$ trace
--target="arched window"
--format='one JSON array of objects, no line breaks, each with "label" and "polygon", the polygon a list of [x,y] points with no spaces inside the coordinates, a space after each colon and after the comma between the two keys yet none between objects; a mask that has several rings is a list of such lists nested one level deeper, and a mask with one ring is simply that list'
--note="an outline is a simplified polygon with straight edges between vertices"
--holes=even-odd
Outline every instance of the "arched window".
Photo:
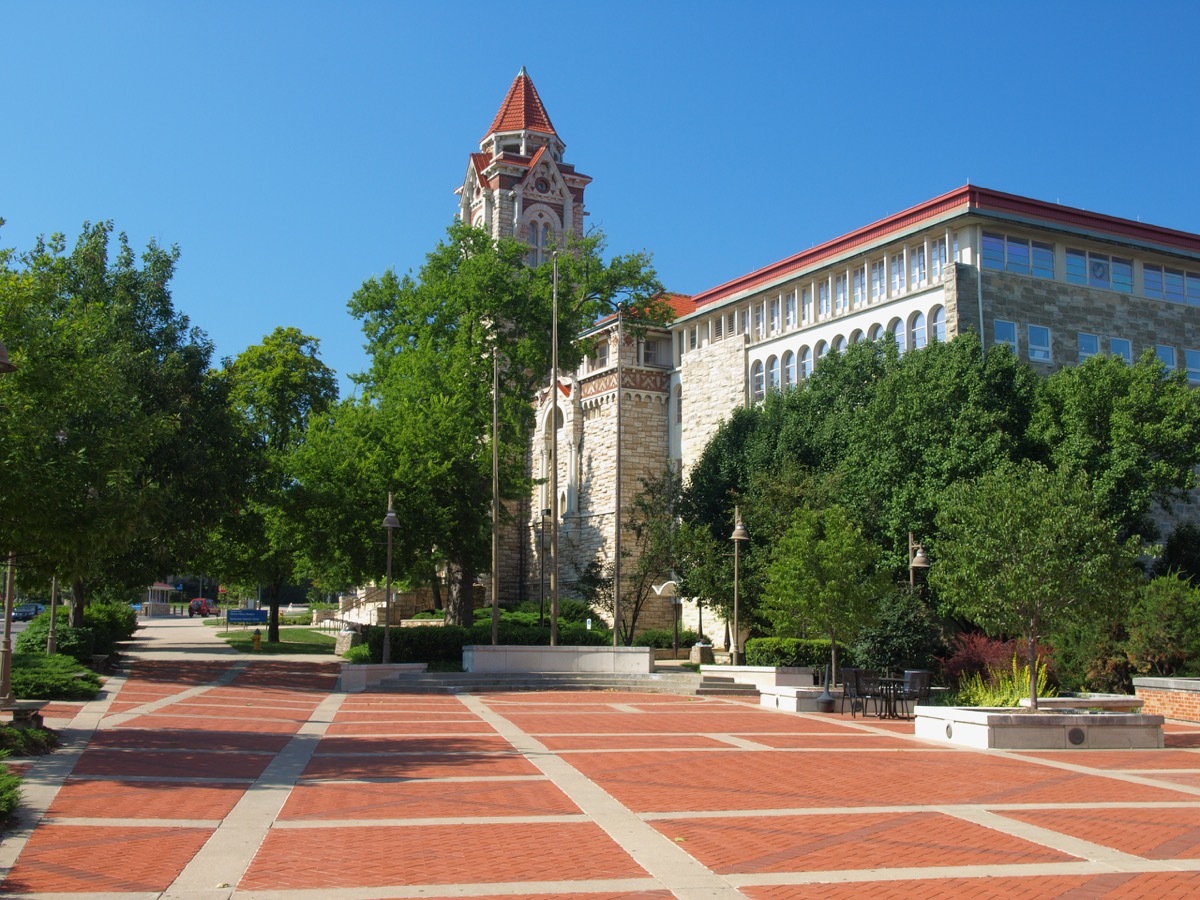
[{"label": "arched window", "polygon": [[902,355],[905,351],[905,333],[903,321],[894,318],[888,326],[887,330],[895,339],[898,349]]},{"label": "arched window", "polygon": [[946,339],[946,334],[945,311],[943,307],[937,306],[931,311],[930,318],[931,339],[944,343]]},{"label": "arched window", "polygon": [[817,342],[815,349],[815,355],[817,360],[824,358],[828,351],[828,344],[823,340]]},{"label": "arched window", "polygon": [[883,331],[881,324],[876,324],[871,326],[868,332],[868,340],[873,341],[871,342],[878,341],[882,337]]},{"label": "arched window", "polygon": [[752,402],[759,402],[763,400],[764,396],[764,369],[762,361],[755,361],[752,366],[751,371],[751,380]]},{"label": "arched window", "polygon": [[909,345],[913,349],[920,349],[924,347],[926,343],[926,320],[924,314],[918,311],[911,316],[909,326]]},{"label": "arched window", "polygon": [[849,338],[849,343],[852,345],[862,342],[863,338],[863,333],[861,329],[855,329],[851,334]]},{"label": "arched window", "polygon": [[844,336],[838,335],[832,343],[832,347],[835,352],[842,353],[847,349],[847,342]]},{"label": "arched window", "polygon": [[801,360],[802,376],[807,379],[812,374],[813,363],[812,352],[810,348],[804,347],[801,352]]},{"label": "arched window", "polygon": [[674,390],[675,410],[675,420],[676,424],[682,424],[682,386],[677,384]]},{"label": "arched window", "polygon": [[778,357],[772,356],[768,358],[767,367],[767,391],[778,390],[780,386],[780,369]]},{"label": "arched window", "polygon": [[795,356],[792,351],[788,351],[783,354],[782,361],[782,387],[785,392],[795,386],[796,382],[796,377]]}]

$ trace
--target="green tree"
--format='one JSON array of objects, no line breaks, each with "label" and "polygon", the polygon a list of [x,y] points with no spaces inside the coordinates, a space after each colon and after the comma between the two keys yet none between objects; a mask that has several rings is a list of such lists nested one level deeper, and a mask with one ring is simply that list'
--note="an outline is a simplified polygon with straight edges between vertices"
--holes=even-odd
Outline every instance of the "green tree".
[{"label": "green tree", "polygon": [[1175,574],[1153,578],[1142,586],[1128,618],[1127,652],[1134,670],[1140,674],[1164,677],[1194,676],[1200,674],[1200,589]]},{"label": "green tree", "polygon": [[[615,624],[619,631],[619,640],[626,645],[631,645],[643,607],[655,594],[653,588],[670,578],[676,562],[675,542],[677,509],[681,484],[679,475],[671,466],[655,477],[640,479],[641,488],[624,512],[621,523],[626,536],[622,543],[622,587],[620,603],[620,621]],[[614,613],[610,592],[598,595],[600,608]],[[611,565],[607,574],[611,578]]]},{"label": "green tree", "polygon": [[[362,475],[376,479],[380,492],[395,492],[401,527],[396,533],[396,564],[401,573],[427,567],[433,555],[445,560],[448,574],[447,622],[468,625],[472,619],[472,583],[487,564],[491,492],[492,350],[496,350],[501,366],[500,411],[500,477],[502,498],[523,496],[530,487],[524,468],[525,439],[532,425],[534,396],[549,370],[552,297],[551,262],[530,270],[525,245],[513,240],[494,241],[485,231],[457,223],[448,230],[447,239],[428,255],[417,278],[389,272],[365,282],[349,302],[352,313],[362,321],[373,363],[362,379],[361,405],[379,419],[384,451],[377,466],[363,467]],[[602,260],[603,238],[596,235],[560,247],[559,356],[564,371],[580,358],[583,349],[573,342],[574,336],[622,303],[635,323],[650,324],[663,321],[668,309],[658,296],[662,290],[644,254]]]},{"label": "green tree", "polygon": [[179,251],[150,244],[139,262],[122,234],[112,255],[112,224],[85,225],[73,250],[67,254],[65,238],[58,234],[17,258],[11,251],[0,252],[0,331],[22,367],[0,382],[0,445],[5,476],[0,488],[0,542],[18,552],[22,579],[43,584],[56,571],[73,589],[72,623],[79,625],[90,586],[133,587],[174,569],[199,547],[203,535],[243,490],[242,446],[236,439],[224,386],[208,372],[212,347],[206,337],[173,309],[169,287]]},{"label": "green tree", "polygon": [[279,607],[282,587],[296,580],[303,554],[297,522],[312,511],[313,499],[296,477],[294,459],[303,442],[310,418],[325,413],[338,398],[335,374],[318,358],[319,341],[293,328],[280,327],[226,365],[224,375],[230,386],[231,403],[241,414],[259,456],[248,501],[226,518],[214,535],[212,547],[217,568],[224,576],[267,585],[270,610],[267,641],[279,642]]},{"label": "green tree", "polygon": [[1167,508],[1195,485],[1195,467],[1200,464],[1200,394],[1188,387],[1184,371],[1168,373],[1152,351],[1148,351],[1131,367],[1117,357],[1098,354],[1076,367],[1062,369],[1041,382],[1031,435],[1043,448],[1044,457],[1053,467],[1083,474],[1093,492],[1100,514],[1113,522],[1121,537],[1136,535],[1147,541],[1158,536],[1152,513],[1156,504]]},{"label": "green tree", "polygon": [[876,570],[880,550],[864,538],[861,530],[844,508],[834,505],[821,510],[800,509],[794,515],[792,524],[775,547],[767,573],[761,604],[761,614],[771,622],[778,637],[803,637],[814,631],[827,635],[831,642],[832,673],[837,673],[837,641],[853,641],[860,630],[874,620],[876,603],[889,589],[888,580]]},{"label": "green tree", "polygon": [[949,491],[936,519],[940,534],[928,580],[953,612],[965,616],[993,637],[1023,636],[1027,645],[1031,708],[1036,709],[1037,646],[1040,638],[1085,616],[1100,616],[1129,597],[1133,572],[1131,547],[1116,540],[1112,526],[1098,514],[1093,496],[1084,477],[1061,471],[1052,472],[1036,463],[1020,463],[988,471],[975,482],[959,484]]}]

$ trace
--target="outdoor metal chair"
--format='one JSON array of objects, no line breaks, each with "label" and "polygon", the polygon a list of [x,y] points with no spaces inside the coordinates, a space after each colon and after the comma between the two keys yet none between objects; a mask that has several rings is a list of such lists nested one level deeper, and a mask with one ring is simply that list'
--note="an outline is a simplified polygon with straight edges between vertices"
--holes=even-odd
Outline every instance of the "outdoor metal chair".
[{"label": "outdoor metal chair", "polygon": [[847,701],[849,701],[852,717],[856,714],[857,709],[862,708],[862,703],[858,693],[857,682],[857,676],[859,669],[851,667],[841,667],[841,673],[843,686],[840,712],[844,713]]},{"label": "outdoor metal chair", "polygon": [[927,703],[929,699],[932,673],[928,670],[904,670],[904,682],[897,696],[897,702],[903,705],[905,717],[910,716],[909,704]]},{"label": "outdoor metal chair", "polygon": [[878,673],[860,668],[857,673],[857,693],[863,705],[864,716],[867,715],[867,702],[875,703],[876,717],[880,714],[882,696]]}]

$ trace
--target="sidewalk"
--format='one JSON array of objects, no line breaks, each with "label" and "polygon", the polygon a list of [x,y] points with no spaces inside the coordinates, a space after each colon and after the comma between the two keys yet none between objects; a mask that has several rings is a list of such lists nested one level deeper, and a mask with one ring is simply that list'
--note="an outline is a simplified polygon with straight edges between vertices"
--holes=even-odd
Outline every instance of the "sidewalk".
[{"label": "sidewalk", "polygon": [[75,709],[56,703],[53,714],[73,714],[62,750],[28,767],[25,820],[0,843],[0,894],[6,897],[245,898],[260,900],[363,900],[410,897],[614,898],[1007,897],[1189,897],[1200,893],[1200,726],[1168,725],[1167,749],[1140,751],[983,752],[928,745],[911,737],[912,723],[773,711],[730,699],[611,692],[466,695],[333,694],[337,665],[303,657],[245,657],[229,649],[197,620],[148,620],[129,671],[108,681],[103,698]]}]

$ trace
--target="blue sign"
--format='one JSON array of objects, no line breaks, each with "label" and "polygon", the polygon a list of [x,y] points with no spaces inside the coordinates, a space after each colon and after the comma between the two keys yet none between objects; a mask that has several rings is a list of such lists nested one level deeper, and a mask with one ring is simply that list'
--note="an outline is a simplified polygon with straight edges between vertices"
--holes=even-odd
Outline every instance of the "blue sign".
[{"label": "blue sign", "polygon": [[175,586],[175,590],[178,591],[182,592],[184,588],[184,587],[183,583],[177,583]]},{"label": "blue sign", "polygon": [[268,622],[268,609],[231,609],[226,612],[227,622],[233,624],[263,624]]}]

